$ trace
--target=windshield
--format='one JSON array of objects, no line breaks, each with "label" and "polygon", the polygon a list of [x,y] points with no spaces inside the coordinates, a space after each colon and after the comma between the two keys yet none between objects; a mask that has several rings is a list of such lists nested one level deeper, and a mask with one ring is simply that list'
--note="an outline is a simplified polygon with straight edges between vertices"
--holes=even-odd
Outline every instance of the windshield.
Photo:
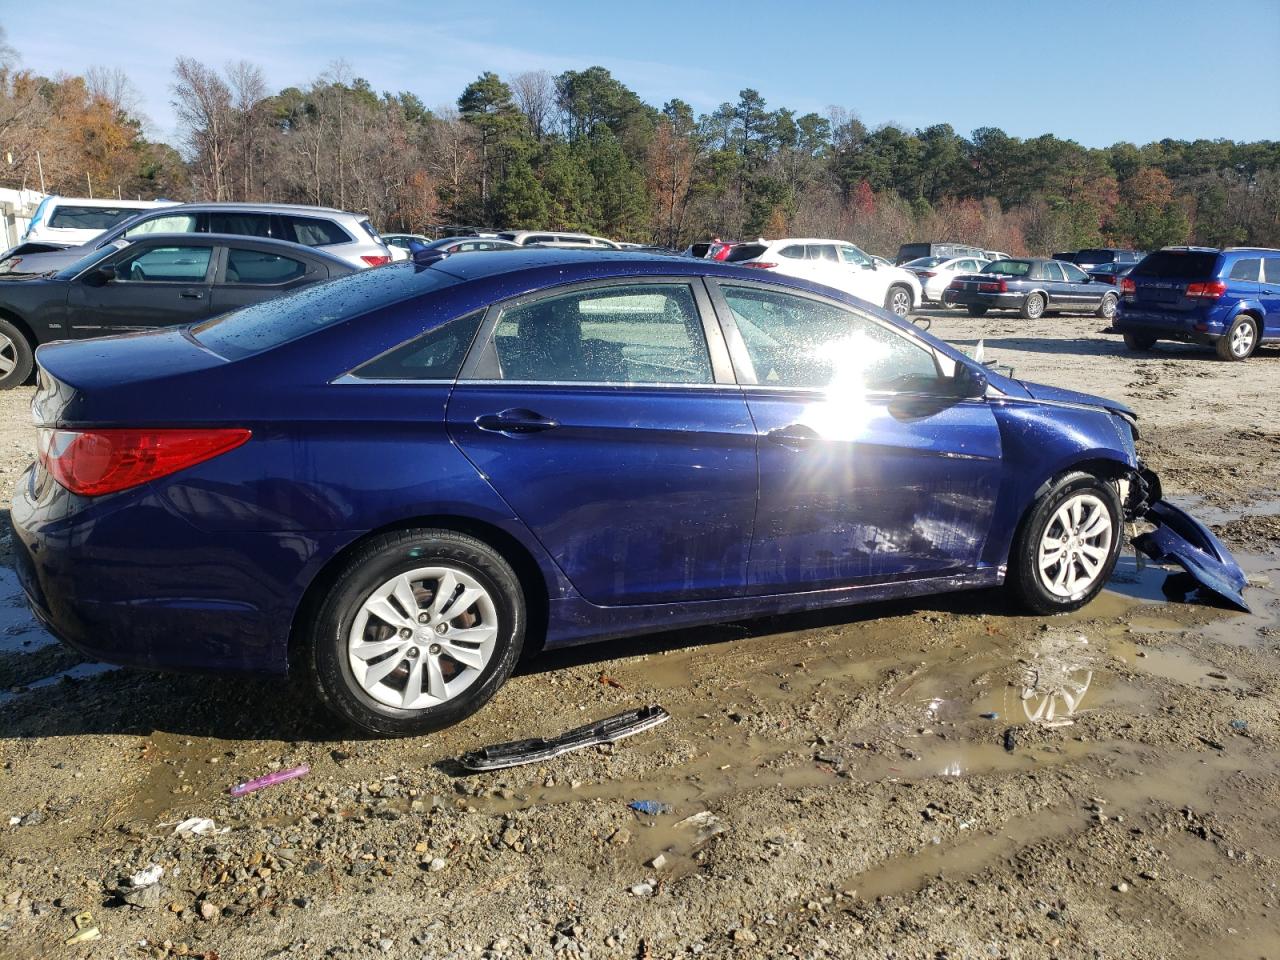
[{"label": "windshield", "polygon": [[71,279],[100,261],[118,252],[119,248],[113,245],[108,245],[91,252],[58,271],[56,275],[57,279]]},{"label": "windshield", "polygon": [[418,267],[409,261],[354,274],[308,287],[296,293],[255,304],[199,324],[192,331],[198,341],[228,359],[236,359],[261,352],[346,320],[453,285],[459,281],[447,273]]},{"label": "windshield", "polygon": [[1030,270],[1030,263],[1026,261],[1014,260],[1000,260],[986,265],[981,272],[987,274],[994,274],[1017,277],[1026,276]]},{"label": "windshield", "polygon": [[937,256],[920,257],[903,265],[909,268],[913,267],[922,268],[928,268],[939,264],[945,262],[948,258]]},{"label": "windshield", "polygon": [[102,231],[118,224],[134,216],[139,212],[137,208],[117,207],[96,207],[65,205],[58,205],[47,223],[50,228],[72,229]]}]

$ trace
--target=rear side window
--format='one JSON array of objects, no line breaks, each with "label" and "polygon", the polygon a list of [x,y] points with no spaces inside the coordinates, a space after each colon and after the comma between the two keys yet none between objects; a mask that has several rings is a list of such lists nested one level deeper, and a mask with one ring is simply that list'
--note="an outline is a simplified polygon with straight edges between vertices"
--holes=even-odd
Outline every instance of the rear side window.
[{"label": "rear side window", "polygon": [[258,353],[352,318],[442,289],[458,282],[455,278],[435,270],[415,270],[411,263],[362,272],[329,282],[308,286],[295,293],[248,306],[200,324],[193,329],[196,340],[229,360]]},{"label": "rear side window", "polygon": [[785,247],[778,251],[779,256],[790,259],[805,259],[805,246],[797,244],[793,244]]},{"label": "rear side window", "polygon": [[1265,282],[1275,285],[1280,285],[1280,257],[1268,257],[1265,261]]},{"label": "rear side window", "polygon": [[271,224],[269,215],[249,212],[218,211],[209,213],[209,231],[213,233],[267,238],[271,236]]},{"label": "rear side window", "polygon": [[251,249],[229,248],[226,271],[226,283],[273,285],[285,283],[303,276],[307,273],[307,266],[297,259]]},{"label": "rear side window", "polygon": [[431,381],[456,379],[463,361],[485,313],[483,309],[447,322],[365,364],[353,371],[354,375],[363,379]]},{"label": "rear side window", "polygon": [[724,258],[724,262],[740,262],[757,258],[765,254],[768,248],[762,244],[738,244],[731,248],[728,255]]},{"label": "rear side window", "polygon": [[51,228],[104,230],[116,225],[138,214],[138,208],[125,208],[64,205],[57,205],[46,225]]},{"label": "rear side window", "polygon": [[323,218],[282,215],[281,219],[284,229],[284,239],[314,247],[351,242],[351,239],[337,224]]},{"label": "rear side window", "polygon": [[1207,279],[1216,276],[1219,256],[1216,252],[1163,250],[1151,254],[1135,267],[1130,275],[1134,277],[1146,277],[1160,279]]},{"label": "rear side window", "polygon": [[1229,278],[1235,280],[1256,282],[1260,278],[1261,258],[1245,258],[1237,261],[1230,270]]},{"label": "rear side window", "polygon": [[811,244],[807,246],[807,255],[809,260],[820,260],[832,262],[837,262],[838,260],[834,245],[826,244]]}]

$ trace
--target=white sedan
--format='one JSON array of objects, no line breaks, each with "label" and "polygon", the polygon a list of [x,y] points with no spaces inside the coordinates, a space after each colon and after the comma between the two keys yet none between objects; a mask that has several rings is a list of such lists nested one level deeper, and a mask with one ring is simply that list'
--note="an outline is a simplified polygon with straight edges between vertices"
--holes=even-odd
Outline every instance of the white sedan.
[{"label": "white sedan", "polygon": [[918,278],[921,285],[924,301],[941,302],[943,293],[956,276],[977,273],[990,261],[974,257],[948,258],[931,256],[919,258],[904,264],[903,269],[911,272]]}]

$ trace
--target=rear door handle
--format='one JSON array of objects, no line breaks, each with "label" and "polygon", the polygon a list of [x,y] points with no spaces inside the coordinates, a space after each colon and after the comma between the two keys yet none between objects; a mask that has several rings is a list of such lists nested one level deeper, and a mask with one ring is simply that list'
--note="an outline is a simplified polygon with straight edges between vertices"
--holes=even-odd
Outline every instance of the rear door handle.
[{"label": "rear door handle", "polygon": [[179,296],[183,299],[194,300],[199,300],[203,298],[203,293],[198,291],[190,290],[185,290],[180,292]]},{"label": "rear door handle", "polygon": [[552,429],[560,425],[557,420],[543,416],[531,410],[520,408],[504,410],[495,414],[488,414],[477,416],[474,422],[481,431],[509,434],[523,434],[540,432]]},{"label": "rear door handle", "polygon": [[812,428],[802,424],[791,424],[768,432],[767,437],[772,443],[795,449],[808,447],[821,438]]}]

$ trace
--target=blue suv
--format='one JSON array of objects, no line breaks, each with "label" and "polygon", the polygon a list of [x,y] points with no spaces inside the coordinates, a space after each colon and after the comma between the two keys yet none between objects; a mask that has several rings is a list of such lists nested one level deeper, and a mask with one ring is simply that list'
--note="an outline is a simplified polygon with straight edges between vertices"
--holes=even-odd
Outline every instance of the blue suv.
[{"label": "blue suv", "polygon": [[1147,350],[1159,339],[1214,345],[1221,360],[1240,361],[1249,357],[1260,343],[1280,341],[1280,249],[1237,247],[1220,249],[1199,247],[1169,247],[1149,255],[1122,280],[1120,308],[1114,323],[1130,350]]}]

